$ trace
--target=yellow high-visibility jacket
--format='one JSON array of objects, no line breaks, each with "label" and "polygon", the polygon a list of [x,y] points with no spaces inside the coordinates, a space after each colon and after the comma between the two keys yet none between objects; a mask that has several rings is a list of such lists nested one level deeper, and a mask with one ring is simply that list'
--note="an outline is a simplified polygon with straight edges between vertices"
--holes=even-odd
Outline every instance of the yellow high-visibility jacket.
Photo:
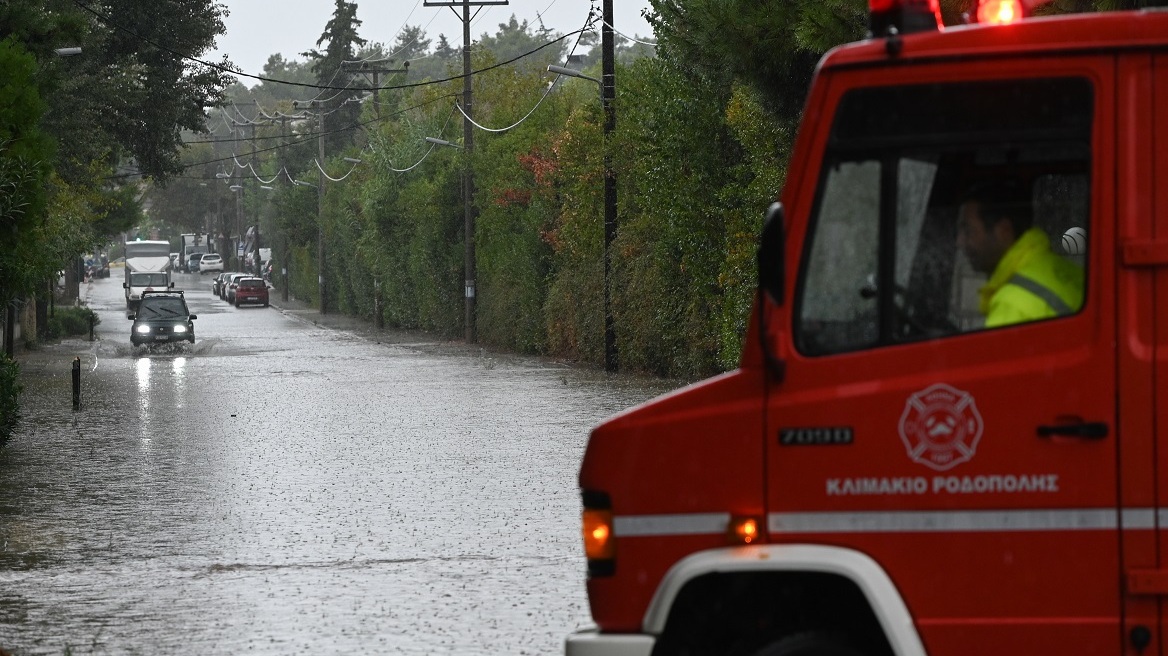
[{"label": "yellow high-visibility jacket", "polygon": [[1004,255],[987,282],[979,291],[980,310],[986,317],[986,327],[989,328],[1073,314],[1082,307],[1084,286],[1084,272],[1078,265],[1052,252],[1049,239],[1041,229],[1033,226],[1019,238]]}]

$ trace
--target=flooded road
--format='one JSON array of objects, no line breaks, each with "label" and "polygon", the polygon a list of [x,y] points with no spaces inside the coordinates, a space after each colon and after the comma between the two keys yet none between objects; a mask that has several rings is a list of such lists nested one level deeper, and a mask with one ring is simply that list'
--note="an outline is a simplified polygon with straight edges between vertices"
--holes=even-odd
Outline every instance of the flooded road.
[{"label": "flooded road", "polygon": [[[25,410],[20,429],[0,452],[0,647],[16,654],[290,654],[559,654],[565,634],[590,623],[585,595],[576,476],[588,430],[605,417],[668,389],[666,384],[573,369],[546,360],[491,354],[476,348],[410,339],[396,343],[315,325],[290,310],[232,307],[210,295],[208,277],[179,275],[195,320],[196,344],[136,352],[131,345],[118,272],[82,291],[101,316],[97,342],[71,341],[22,358]],[[83,410],[71,410],[70,361],[82,360]]]}]

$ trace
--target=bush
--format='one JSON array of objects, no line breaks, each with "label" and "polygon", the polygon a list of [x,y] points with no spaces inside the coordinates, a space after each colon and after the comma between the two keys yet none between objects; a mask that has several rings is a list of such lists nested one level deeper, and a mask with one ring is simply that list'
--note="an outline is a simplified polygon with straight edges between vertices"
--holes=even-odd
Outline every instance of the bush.
[{"label": "bush", "polygon": [[65,336],[85,335],[89,332],[91,318],[95,326],[100,322],[100,317],[92,310],[86,307],[73,307],[69,308],[57,308],[53,316],[49,317],[45,332],[48,339],[58,339]]},{"label": "bush", "polygon": [[5,442],[14,430],[20,417],[19,397],[22,389],[18,379],[19,375],[19,365],[5,354],[0,353],[0,442]]}]

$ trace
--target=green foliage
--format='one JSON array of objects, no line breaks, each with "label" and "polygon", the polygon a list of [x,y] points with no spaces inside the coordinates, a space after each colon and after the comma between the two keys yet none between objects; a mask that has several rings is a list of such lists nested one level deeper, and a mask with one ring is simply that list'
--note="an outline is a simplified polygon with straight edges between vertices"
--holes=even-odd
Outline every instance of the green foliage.
[{"label": "green foliage", "polygon": [[[783,9],[788,17],[804,12],[799,35],[769,19],[754,27],[737,25],[742,43],[724,44],[689,61],[643,58],[618,67],[617,132],[605,139],[596,85],[587,81],[562,79],[541,102],[552,78],[543,71],[556,48],[549,48],[535,64],[502,67],[475,76],[475,120],[495,130],[476,130],[474,154],[424,143],[427,135],[458,142],[460,117],[453,108],[462,80],[421,88],[384,91],[362,111],[367,150],[329,142],[322,167],[341,182],[327,182],[319,223],[316,188],[278,183],[270,197],[247,193],[244,214],[262,218],[264,236],[290,271],[289,291],[299,299],[318,304],[317,237],[323,237],[327,309],[372,318],[377,295],[385,324],[457,337],[463,331],[464,167],[471,167],[474,183],[478,339],[484,343],[598,364],[603,361],[605,275],[603,209],[604,154],[609,152],[619,188],[619,225],[609,282],[622,368],[693,379],[736,366],[753,295],[755,241],[766,206],[778,196],[797,112],[774,111],[802,101],[774,94],[801,94],[817,50],[840,25],[850,26],[846,3],[826,7]],[[256,155],[255,165],[265,179],[286,168],[292,177],[317,184],[315,124],[291,124],[283,137],[276,126],[255,128],[255,134],[288,145]],[[529,50],[556,35],[511,20],[481,39],[475,69]],[[772,62],[770,75],[787,75],[782,90],[765,91],[739,68],[718,70],[727,57],[742,55],[760,37],[789,40],[784,50],[746,53],[757,59],[793,53],[797,61]],[[432,42],[419,27],[401,34],[393,49],[417,55],[436,44],[425,75],[446,75],[459,54],[442,36]],[[672,34],[667,53],[690,56],[689,47],[711,48],[718,26],[702,25],[698,34]],[[355,44],[358,40],[331,23],[321,42]],[[688,26],[698,13],[663,18],[662,26]],[[744,22],[731,13],[709,4],[706,17]],[[317,75],[332,74],[323,53],[314,53]],[[271,68],[298,75],[288,63],[270,59]],[[350,175],[346,155],[364,161]],[[743,15],[758,18],[766,11],[746,8]],[[276,99],[276,85],[265,83],[262,89]],[[340,127],[332,114],[327,128]]]},{"label": "green foliage", "polygon": [[684,75],[660,60],[643,60],[623,74],[625,93],[618,112],[639,117],[637,121],[619,121],[615,148],[621,184],[620,232],[616,241],[614,313],[619,324],[618,345],[622,365],[672,376],[704,375],[718,369],[715,357],[720,351],[716,328],[724,291],[718,280],[726,247],[725,212],[733,209],[718,202],[719,191],[735,183],[736,163],[742,158],[741,148],[729,133],[723,118],[727,91],[710,86],[694,89]]},{"label": "green foliage", "polygon": [[36,62],[13,38],[0,41],[0,69],[6,72],[0,80],[0,193],[0,231],[5,237],[0,243],[6,244],[26,226],[33,222],[43,207],[45,200],[42,184],[49,171],[48,163],[52,155],[52,142],[38,126],[46,107],[35,82]]},{"label": "green foliage", "polygon": [[36,257],[38,245],[35,238],[48,198],[45,186],[51,170],[52,142],[39,126],[45,107],[37,88],[35,59],[10,37],[0,42],[0,67],[5,73],[0,79],[0,302],[4,302],[16,295],[33,289],[38,272],[29,270],[25,263],[28,257]]},{"label": "green foliage", "polygon": [[816,61],[833,45],[862,38],[865,31],[866,7],[862,0],[827,0],[823,2],[759,2],[752,0],[650,0],[657,16],[651,21],[659,38],[659,54],[695,80],[697,84],[712,84],[725,89],[733,80],[743,80],[757,88],[766,105],[778,116],[789,118],[800,113]]},{"label": "green foliage", "polygon": [[[174,54],[175,50],[197,59],[213,47],[215,37],[224,31],[224,6],[210,0],[123,0],[112,3],[78,3],[67,0],[43,0],[39,2],[0,2],[0,36],[13,35],[19,42],[29,44],[41,65],[38,83],[49,108],[42,126],[60,142],[61,156],[56,165],[59,175],[73,184],[92,162],[103,161],[109,169],[132,157],[137,170],[158,180],[182,171],[179,155],[182,129],[198,130],[204,126],[204,108],[217,104],[230,77],[224,73]],[[55,57],[53,48],[80,45],[83,54],[72,57]]]},{"label": "green foliage", "polygon": [[6,441],[12,434],[20,418],[20,409],[19,400],[22,389],[19,379],[19,365],[5,354],[0,351],[0,443]]},{"label": "green foliage", "polygon": [[[447,149],[425,146],[424,136],[440,135],[450,111],[448,106],[427,105],[408,121],[385,123],[373,137],[374,149],[367,159],[371,170],[360,193],[362,237],[358,246],[368,279],[380,280],[383,317],[389,325],[428,330],[452,336],[462,331],[462,296],[463,208],[458,157]],[[413,101],[424,101],[428,90],[414,96]],[[406,174],[399,171],[418,164]]]},{"label": "green foliage", "polygon": [[545,316],[549,352],[579,361],[601,363],[604,357],[603,176],[603,150],[601,119],[598,103],[593,100],[591,105],[577,106],[571,111],[559,133],[551,135],[551,151],[555,156],[555,168],[550,191],[558,196],[560,207],[545,236],[553,251],[553,274],[549,282]]},{"label": "green foliage", "polygon": [[95,326],[100,323],[100,318],[94,311],[87,307],[68,307],[64,308],[58,307],[48,319],[45,334],[48,339],[58,339],[66,336],[87,335],[90,329],[90,321]]},{"label": "green foliage", "polygon": [[725,115],[726,126],[743,150],[743,158],[731,171],[734,182],[719,190],[717,203],[724,208],[725,251],[718,275],[718,287],[723,290],[721,310],[718,325],[719,342],[718,363],[721,368],[730,369],[737,365],[756,286],[756,249],[765,209],[776,199],[785,179],[785,170],[782,163],[787,161],[796,126],[793,120],[785,126],[764,110],[755,92],[741,85],[736,85],[726,106]]},{"label": "green foliage", "polygon": [[[368,42],[356,33],[361,21],[356,17],[357,3],[344,0],[335,0],[334,13],[316,43],[317,47],[328,44],[323,52],[313,49],[301,54],[314,60],[312,71],[317,74],[316,84],[337,87],[361,87],[359,78],[343,70],[342,62],[357,60],[356,51]],[[327,124],[329,133],[324,136],[329,152],[335,153],[353,143],[355,126],[360,112],[360,104],[349,102],[353,95],[349,93],[329,93],[330,100],[322,101],[322,108],[328,115]]]},{"label": "green foliage", "polygon": [[[513,13],[507,23],[499,23],[497,32],[493,35],[483,33],[477,42],[480,48],[491,53],[495,61],[506,61],[532,51],[561,35],[542,25],[536,26],[529,25],[526,20],[518,21]],[[562,61],[562,48],[550,47],[517,62],[511,70],[523,72],[534,72],[545,71],[548,64],[558,63]]]},{"label": "green foliage", "polygon": [[[181,156],[188,176],[152,185],[146,193],[158,215],[178,234],[204,231],[208,208],[218,208],[223,203],[235,202],[229,190],[215,179],[216,164],[201,164],[216,159],[210,144],[198,143],[185,146]],[[111,234],[124,230],[131,225],[119,221],[110,226],[113,230],[102,231],[102,234]]]},{"label": "green foliage", "polygon": [[[548,236],[559,208],[552,184],[555,167],[554,153],[544,144],[545,136],[563,124],[565,99],[551,95],[538,112],[515,128],[477,144],[474,163],[478,216],[475,227],[478,293],[476,327],[481,340],[525,352],[545,352],[547,341],[546,324],[543,314],[547,298],[547,280],[552,271],[553,249]],[[511,69],[497,69],[484,75],[478,102],[480,120],[504,127],[522,117],[539,97],[542,75]]]},{"label": "green foliage", "polygon": [[288,259],[289,291],[294,297],[314,304],[319,305],[319,288],[315,255],[305,246],[293,246],[288,249]]}]

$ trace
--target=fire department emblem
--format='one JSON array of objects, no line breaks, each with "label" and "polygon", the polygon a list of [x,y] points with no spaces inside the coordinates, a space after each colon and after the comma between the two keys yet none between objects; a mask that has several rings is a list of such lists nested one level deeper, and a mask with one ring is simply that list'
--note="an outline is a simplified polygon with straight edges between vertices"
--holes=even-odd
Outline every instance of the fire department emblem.
[{"label": "fire department emblem", "polygon": [[972,458],[983,431],[983,420],[977,409],[972,395],[945,384],[935,384],[908,397],[899,425],[899,433],[906,447],[910,459],[938,471],[945,471]]}]

